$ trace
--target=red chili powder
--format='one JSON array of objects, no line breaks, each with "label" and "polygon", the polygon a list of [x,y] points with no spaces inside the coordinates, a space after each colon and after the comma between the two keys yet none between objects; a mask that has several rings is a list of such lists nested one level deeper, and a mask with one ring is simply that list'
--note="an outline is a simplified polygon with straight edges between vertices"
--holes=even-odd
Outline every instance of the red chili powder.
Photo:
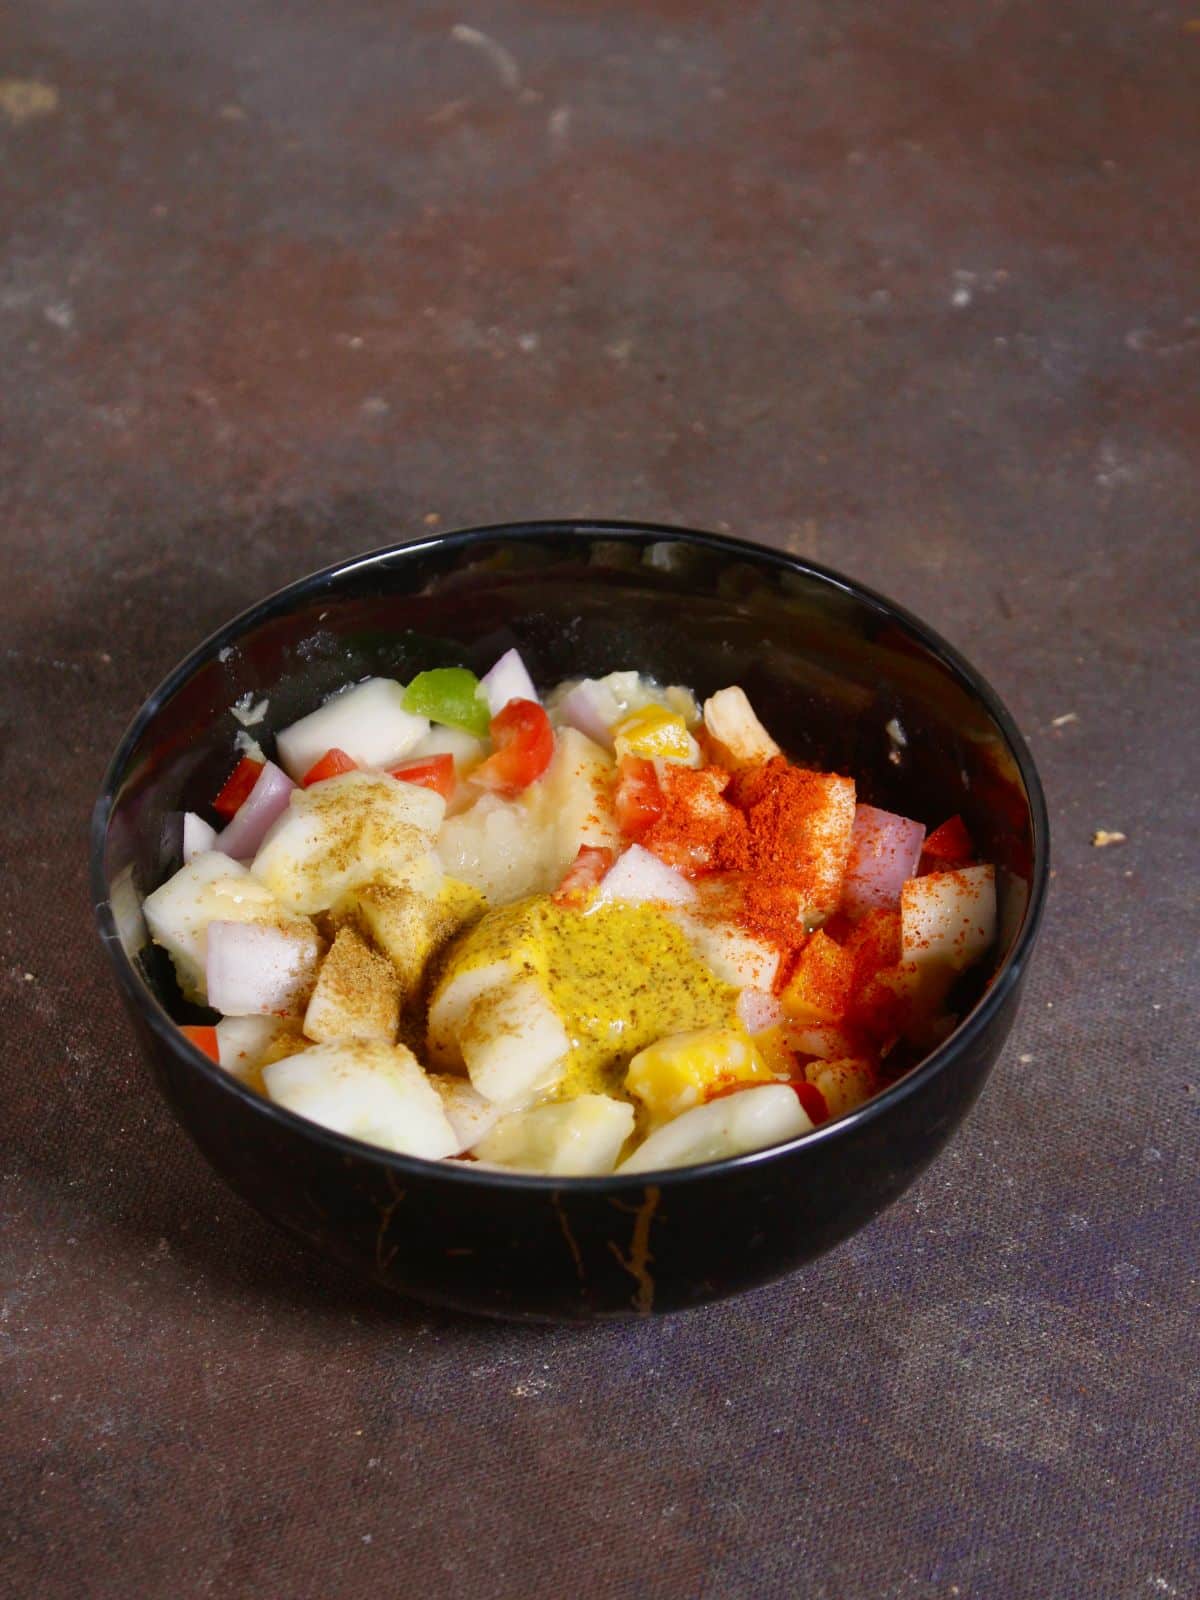
[{"label": "red chili powder", "polygon": [[640,842],[669,864],[692,875],[712,872],[740,874],[741,891],[734,917],[743,930],[787,952],[805,939],[799,913],[820,887],[806,844],[811,820],[827,804],[822,775],[793,766],[781,755],[765,763],[733,774],[713,765],[698,770],[670,767],[662,787],[663,808]]},{"label": "red chili powder", "polygon": [[805,934],[799,916],[805,904],[811,903],[821,886],[806,843],[813,818],[823,810],[827,802],[822,775],[793,766],[782,755],[733,775],[725,796],[745,816],[746,826],[743,836],[719,843],[716,866],[749,874],[738,919],[746,931],[788,952],[802,942]]}]

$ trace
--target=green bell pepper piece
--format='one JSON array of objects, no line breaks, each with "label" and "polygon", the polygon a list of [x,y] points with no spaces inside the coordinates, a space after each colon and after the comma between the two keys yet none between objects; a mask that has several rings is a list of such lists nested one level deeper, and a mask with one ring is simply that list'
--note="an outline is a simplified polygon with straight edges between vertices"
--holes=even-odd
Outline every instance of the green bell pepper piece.
[{"label": "green bell pepper piece", "polygon": [[486,701],[477,697],[478,680],[474,673],[461,666],[428,670],[417,674],[406,689],[403,703],[406,710],[441,724],[461,728],[480,738],[486,738],[489,731],[490,715]]}]

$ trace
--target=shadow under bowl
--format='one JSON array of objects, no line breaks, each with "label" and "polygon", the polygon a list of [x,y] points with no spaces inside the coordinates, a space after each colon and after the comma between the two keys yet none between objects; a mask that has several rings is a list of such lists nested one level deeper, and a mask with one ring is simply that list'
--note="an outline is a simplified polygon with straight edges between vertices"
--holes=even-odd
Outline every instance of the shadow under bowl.
[{"label": "shadow under bowl", "polygon": [[[472,1312],[516,1319],[580,1320],[682,1310],[765,1283],[830,1249],[893,1201],[937,1153],[976,1099],[1012,1025],[1042,909],[1048,869],[1048,818],[1034,763],[1010,716],[983,678],[930,630],[898,607],[829,570],[741,541],[668,528],[585,521],[488,527],[381,550],[302,579],[243,614],[191,653],[147,700],[115,753],[92,819],[92,875],[98,925],[144,1054],[173,1112],[217,1171],[266,1217],[329,1256],[406,1295]],[[738,682],[793,760],[854,775],[861,800],[935,824],[957,810],[997,872],[1001,931],[973,1003],[948,1041],[875,1100],[791,1143],[731,1160],[649,1176],[557,1180],[405,1158],[329,1132],[261,1099],[196,1051],[171,1019],[189,1020],[164,954],[146,942],[139,901],[173,870],[171,816],[217,791],[240,725],[230,709],[243,696],[269,701],[255,734],[266,739],[348,681],[373,673],[403,679],[424,668],[465,663],[479,672],[515,644],[542,685],[628,666],[706,694]]]}]

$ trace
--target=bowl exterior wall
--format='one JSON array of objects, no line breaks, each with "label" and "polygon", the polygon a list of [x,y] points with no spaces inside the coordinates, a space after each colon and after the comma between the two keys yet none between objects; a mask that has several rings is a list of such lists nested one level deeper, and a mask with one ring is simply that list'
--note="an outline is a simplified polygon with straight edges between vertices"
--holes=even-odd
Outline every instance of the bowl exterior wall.
[{"label": "bowl exterior wall", "polygon": [[882,1118],[864,1119],[779,1157],[737,1168],[606,1193],[594,1188],[467,1184],[431,1166],[417,1174],[399,1173],[368,1152],[348,1154],[328,1143],[299,1138],[260,1104],[232,1096],[158,1039],[131,1007],[140,1042],[166,1100],[209,1162],[261,1215],[322,1253],[402,1294],[478,1314],[520,1320],[586,1321],[684,1310],[767,1283],[825,1252],[870,1220],[901,1194],[945,1144],[981,1090],[1015,1017],[1019,995],[1015,988],[984,1031],[949,1069],[915,1086]]}]

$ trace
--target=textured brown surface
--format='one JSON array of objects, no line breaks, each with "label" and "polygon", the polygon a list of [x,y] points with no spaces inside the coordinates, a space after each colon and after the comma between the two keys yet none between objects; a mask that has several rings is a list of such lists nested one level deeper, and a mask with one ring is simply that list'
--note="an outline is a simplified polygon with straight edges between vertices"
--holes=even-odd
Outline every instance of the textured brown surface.
[{"label": "textured brown surface", "polygon": [[[1200,32],[1184,10],[1143,5],[740,4],[718,0],[498,5],[467,14],[441,4],[14,0],[0,38],[0,405],[3,831],[3,1253],[0,1591],[17,1596],[449,1595],[655,1597],[1166,1596],[1200,1594],[1197,1506],[1197,1090],[1195,989],[1195,569],[1200,503],[1200,217],[1196,189]],[[336,556],[435,526],[579,511],[727,527],[840,565],[923,613],[979,663],[1009,700],[1041,763],[1056,822],[1057,878],[1026,1013],[983,1103],[944,1160],[880,1222],[795,1280],[690,1318],[578,1333],[486,1327],[384,1300],[298,1253],[223,1192],[148,1091],[90,928],[83,825],[107,755],[141,696],[197,637],[268,589]],[[1094,850],[1094,828],[1123,830],[1126,845]]]}]

